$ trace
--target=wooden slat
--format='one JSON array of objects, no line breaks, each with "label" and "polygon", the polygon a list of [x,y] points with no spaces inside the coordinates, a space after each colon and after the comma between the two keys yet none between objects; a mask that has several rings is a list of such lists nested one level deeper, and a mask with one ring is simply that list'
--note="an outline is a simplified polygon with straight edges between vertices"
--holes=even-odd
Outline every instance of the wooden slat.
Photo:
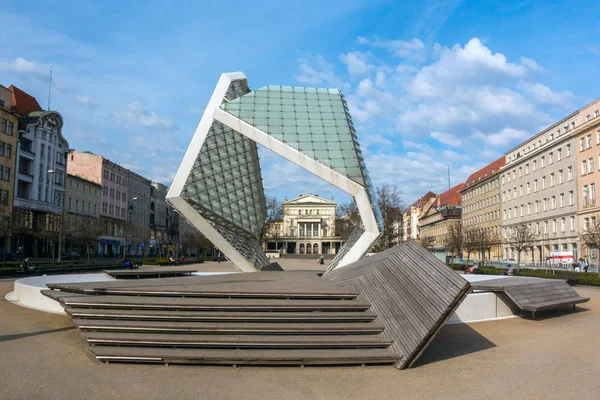
[{"label": "wooden slat", "polygon": [[94,320],[74,318],[73,322],[80,330],[107,331],[140,332],[185,333],[230,334],[380,334],[384,327],[371,323],[268,323],[200,322],[164,321],[133,321],[111,320]]},{"label": "wooden slat", "polygon": [[174,349],[158,348],[129,347],[96,346],[88,349],[92,356],[102,362],[129,362],[183,364],[214,364],[237,365],[320,365],[331,364],[335,365],[342,364],[390,364],[398,361],[402,356],[387,350],[379,349],[358,349],[298,350],[294,349],[286,350],[237,350],[215,349],[190,349],[178,348]]},{"label": "wooden slat", "polygon": [[368,303],[352,300],[293,300],[271,299],[231,299],[193,298],[152,297],[96,295],[92,296],[81,295],[75,296],[58,297],[61,304],[66,307],[77,308],[85,307],[94,308],[139,309],[205,311],[330,311],[361,311],[368,310],[370,306]]},{"label": "wooden slat", "polygon": [[267,312],[242,312],[186,311],[140,310],[118,309],[101,309],[67,308],[65,312],[75,318],[96,319],[150,320],[175,321],[202,321],[206,322],[229,321],[262,322],[344,322],[372,321],[376,318],[375,314],[367,311],[359,312],[279,312],[275,311]]},{"label": "wooden slat", "polygon": [[324,278],[341,287],[360,293],[358,300],[370,303],[372,311],[379,316],[374,322],[385,326],[382,336],[395,340],[389,348],[406,356],[395,365],[399,368],[408,367],[417,359],[466,295],[470,287],[467,281],[430,253],[414,242],[407,242],[370,257],[326,273]]},{"label": "wooden slat", "polygon": [[82,332],[82,336],[91,345],[117,345],[171,347],[233,348],[261,348],[265,349],[282,348],[356,348],[360,347],[379,348],[386,348],[393,342],[380,335],[329,335],[325,336],[315,335],[214,335],[192,334],[177,334],[114,332]]}]

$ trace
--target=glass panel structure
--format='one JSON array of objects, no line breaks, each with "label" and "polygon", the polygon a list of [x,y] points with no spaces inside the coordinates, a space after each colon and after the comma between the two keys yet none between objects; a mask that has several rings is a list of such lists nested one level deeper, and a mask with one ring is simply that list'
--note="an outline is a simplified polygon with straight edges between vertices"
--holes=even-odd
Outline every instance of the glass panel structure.
[{"label": "glass panel structure", "polygon": [[[287,159],[354,196],[361,213],[361,221],[331,263],[329,269],[345,265],[364,256],[378,238],[383,228],[382,219],[347,104],[339,89],[330,89],[276,86],[267,86],[254,91],[249,90],[245,76],[241,72],[222,75],[167,196],[174,206],[232,260],[241,271],[260,270],[270,263],[261,248],[257,237],[265,224],[266,208],[257,149],[257,142]],[[319,248],[304,249],[309,254]]]}]

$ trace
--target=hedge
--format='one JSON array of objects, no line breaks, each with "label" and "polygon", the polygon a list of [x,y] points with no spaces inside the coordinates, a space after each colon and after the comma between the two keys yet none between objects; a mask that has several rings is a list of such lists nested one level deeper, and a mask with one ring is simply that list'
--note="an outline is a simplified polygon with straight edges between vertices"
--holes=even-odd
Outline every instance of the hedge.
[{"label": "hedge", "polygon": [[[518,271],[515,267],[514,272],[514,276],[520,276],[553,279],[563,279],[568,281],[572,285],[579,285],[600,286],[600,278],[596,272],[581,272],[557,270],[552,274],[543,269],[530,269],[522,268]],[[485,275],[501,275],[506,269],[487,266],[478,267],[483,271]],[[466,271],[467,267],[463,264],[451,264],[449,265],[453,270],[462,271]]]}]

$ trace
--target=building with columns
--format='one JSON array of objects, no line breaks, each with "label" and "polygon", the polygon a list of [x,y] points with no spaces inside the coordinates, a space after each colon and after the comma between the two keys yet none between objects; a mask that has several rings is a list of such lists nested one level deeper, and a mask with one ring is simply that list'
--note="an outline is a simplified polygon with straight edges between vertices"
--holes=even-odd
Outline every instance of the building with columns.
[{"label": "building with columns", "polygon": [[273,223],[266,229],[264,248],[268,251],[278,251],[282,254],[336,254],[342,244],[342,238],[335,235],[336,204],[334,200],[325,199],[313,194],[307,194],[291,200],[285,200],[282,204],[282,220]]},{"label": "building with columns", "polygon": [[13,85],[9,89],[12,93],[11,108],[19,120],[18,134],[19,146],[15,152],[15,168],[17,172],[14,185],[14,206],[16,239],[15,248],[22,247],[25,254],[37,257],[49,255],[51,251],[58,252],[57,248],[50,238],[53,232],[60,232],[60,219],[63,209],[66,172],[66,156],[69,146],[62,134],[63,120],[61,114],[55,111],[43,111],[36,99]]}]

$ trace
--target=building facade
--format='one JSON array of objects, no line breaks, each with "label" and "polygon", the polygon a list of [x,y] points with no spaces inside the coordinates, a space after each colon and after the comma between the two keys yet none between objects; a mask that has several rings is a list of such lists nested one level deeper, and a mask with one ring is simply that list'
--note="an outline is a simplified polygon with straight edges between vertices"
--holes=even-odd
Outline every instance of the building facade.
[{"label": "building facade", "polygon": [[166,200],[168,189],[165,185],[152,181],[150,191],[150,245],[149,254],[158,257],[164,257],[170,254],[178,254],[179,245],[179,229],[178,225],[179,219],[178,215],[174,212],[173,208]]},{"label": "building facade", "polygon": [[465,188],[461,190],[462,201],[461,214],[462,231],[464,235],[471,231],[480,230],[493,244],[489,256],[491,260],[500,261],[502,255],[501,250],[502,234],[501,230],[500,181],[499,179],[501,167],[505,164],[505,157],[502,157],[469,176],[465,184]]},{"label": "building facade", "polygon": [[126,245],[125,225],[127,218],[128,201],[129,197],[128,190],[129,186],[128,182],[129,170],[99,155],[88,152],[70,151],[68,155],[68,173],[93,182],[102,186],[101,206],[99,212],[101,223],[104,228],[104,233],[99,240],[99,256],[117,257],[122,256]]},{"label": "building facade", "polygon": [[517,259],[517,253],[511,242],[515,226],[525,224],[533,234],[534,240],[530,249],[521,253],[521,262],[530,263],[543,263],[552,251],[572,251],[575,257],[579,257],[579,224],[577,218],[578,197],[577,184],[577,152],[574,133],[581,122],[579,110],[534,136],[506,153],[506,164],[501,168],[500,179],[501,204],[503,239],[503,257],[507,259]]},{"label": "building facade", "polygon": [[[79,253],[83,256],[87,251],[87,244],[77,239],[82,236],[81,230],[92,229],[96,229],[99,219],[101,206],[102,186],[96,183],[74,175],[67,174],[65,193],[65,242],[64,249],[66,252],[75,251]],[[98,243],[94,243],[90,245],[90,256],[94,257],[98,255]]]},{"label": "building facade", "polygon": [[66,176],[66,156],[69,146],[62,134],[63,118],[57,111],[43,111],[34,97],[11,85],[12,99],[12,110],[19,118],[19,142],[14,170],[18,171],[14,185],[14,209],[17,231],[15,248],[22,248],[24,253],[35,257],[48,256],[53,252],[58,254],[59,250],[56,245],[64,203],[64,187]]},{"label": "building facade", "polygon": [[307,194],[291,200],[285,200],[282,204],[282,220],[273,223],[266,229],[264,248],[268,251],[278,251],[282,254],[336,254],[342,244],[342,239],[336,235],[335,227],[336,209],[336,201],[322,198],[317,195]]},{"label": "building facade", "polygon": [[18,155],[17,145],[18,131],[18,118],[12,111],[12,91],[0,84],[0,212],[7,216],[12,214],[14,190],[15,184],[14,185],[16,171],[15,166],[15,162]]},{"label": "building facade", "polygon": [[419,238],[420,229],[419,220],[422,215],[424,208],[429,207],[438,195],[430,191],[418,199],[408,207],[403,215],[402,230],[403,228],[402,241],[413,240],[418,240]]},{"label": "building facade", "polygon": [[450,228],[452,224],[460,224],[461,214],[461,191],[466,186],[463,182],[436,197],[433,202],[429,201],[423,210],[423,213],[419,220],[420,229],[420,236],[419,240],[441,260],[445,262],[448,255],[446,249],[446,240]]},{"label": "building facade", "polygon": [[598,266],[599,253],[595,245],[585,243],[583,234],[591,225],[596,226],[600,220],[600,205],[597,200],[597,187],[600,183],[600,175],[598,171],[600,164],[600,99],[581,109],[580,113],[582,121],[575,135],[577,173],[578,211],[578,218],[581,236],[581,252],[579,256],[587,258],[593,268]]},{"label": "building facade", "polygon": [[150,197],[151,181],[132,171],[128,171],[128,213],[127,213],[129,225],[126,229],[130,229],[128,240],[128,254],[135,256],[143,256],[150,239]]}]

